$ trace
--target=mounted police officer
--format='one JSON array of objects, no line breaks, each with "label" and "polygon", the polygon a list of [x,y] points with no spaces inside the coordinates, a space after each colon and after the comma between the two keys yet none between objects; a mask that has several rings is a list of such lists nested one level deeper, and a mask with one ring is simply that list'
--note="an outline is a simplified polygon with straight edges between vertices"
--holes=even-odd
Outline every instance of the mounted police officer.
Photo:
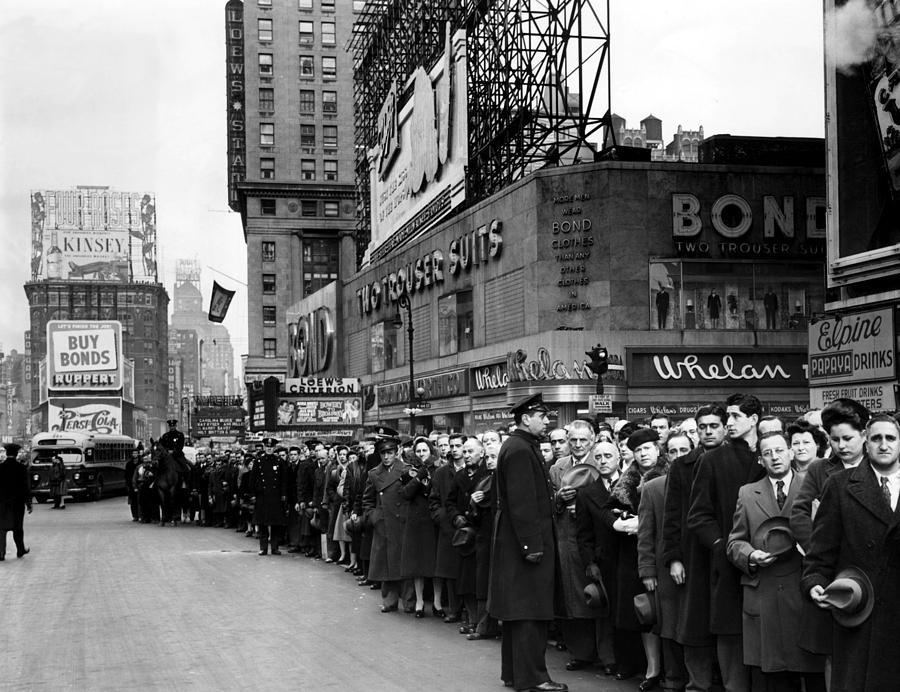
[{"label": "mounted police officer", "polygon": [[192,467],[183,452],[185,444],[185,435],[177,429],[178,419],[170,419],[166,421],[170,428],[159,438],[159,444],[171,453],[173,458],[176,462],[179,478],[175,495],[176,513],[181,513],[182,518],[186,518],[190,508],[190,491]]}]

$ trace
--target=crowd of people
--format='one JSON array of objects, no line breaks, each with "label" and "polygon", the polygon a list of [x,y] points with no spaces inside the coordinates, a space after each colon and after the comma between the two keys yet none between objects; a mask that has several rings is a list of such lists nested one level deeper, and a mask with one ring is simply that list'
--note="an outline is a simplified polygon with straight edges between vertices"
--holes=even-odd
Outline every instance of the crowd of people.
[{"label": "crowd of people", "polygon": [[[549,411],[537,394],[514,407],[515,426],[473,434],[436,432],[411,439],[381,427],[357,444],[285,443],[268,437],[254,447],[197,448],[195,461],[181,477],[178,511],[171,520],[235,529],[259,540],[259,555],[294,553],[343,567],[361,586],[380,591],[383,614],[402,610],[416,618],[438,617],[472,641],[502,638],[501,680],[518,690],[566,690],[548,676],[543,655],[548,643],[568,653],[567,670],[594,669],[622,680],[635,678],[639,690],[817,691],[900,690],[900,658],[891,651],[900,629],[900,424],[895,416],[871,413],[858,402],[844,398],[790,421],[766,414],[757,396],[738,392],[720,404],[707,404],[682,421],[660,413],[643,420],[606,423],[582,418],[549,430]],[[133,521],[163,521],[154,487],[158,458],[138,447],[127,472]],[[183,443],[174,432],[166,442]]]}]

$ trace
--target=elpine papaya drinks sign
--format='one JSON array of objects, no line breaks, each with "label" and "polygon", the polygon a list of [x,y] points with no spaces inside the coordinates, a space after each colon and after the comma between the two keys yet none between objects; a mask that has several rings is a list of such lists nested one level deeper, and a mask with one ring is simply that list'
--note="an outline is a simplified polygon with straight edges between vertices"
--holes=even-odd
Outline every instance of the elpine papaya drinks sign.
[{"label": "elpine papaya drinks sign", "polygon": [[896,367],[895,333],[892,307],[878,310],[843,315],[821,320],[809,326],[809,380],[814,384],[890,380],[895,377]]},{"label": "elpine papaya drinks sign", "polygon": [[47,323],[48,388],[51,392],[60,390],[71,391],[80,390],[103,391],[118,390],[122,388],[122,330],[120,322],[111,320],[98,321],[84,320],[53,320]]}]

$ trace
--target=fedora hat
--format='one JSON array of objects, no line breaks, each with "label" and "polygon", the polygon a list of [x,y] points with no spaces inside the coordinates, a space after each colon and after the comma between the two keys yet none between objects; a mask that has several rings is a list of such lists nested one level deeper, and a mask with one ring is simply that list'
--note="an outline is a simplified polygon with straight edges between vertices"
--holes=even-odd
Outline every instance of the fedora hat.
[{"label": "fedora hat", "polygon": [[474,528],[466,526],[463,526],[455,531],[451,540],[452,546],[462,548],[470,547],[475,541],[476,532]]},{"label": "fedora hat", "polygon": [[840,571],[835,578],[824,590],[825,602],[832,606],[832,614],[836,622],[840,625],[847,628],[854,628],[866,621],[871,614],[874,606],[874,589],[868,575],[860,569],[855,567],[849,567]]},{"label": "fedora hat", "polygon": [[779,557],[789,553],[795,549],[796,541],[787,517],[777,516],[765,520],[757,528],[753,535],[751,542],[754,548],[767,552],[774,556]]},{"label": "fedora hat", "polygon": [[586,463],[579,463],[564,471],[559,482],[561,486],[569,486],[573,488],[582,488],[594,482],[599,476],[599,470],[593,465]]},{"label": "fedora hat", "polygon": [[598,582],[591,582],[585,586],[583,592],[586,603],[589,607],[598,611],[597,615],[608,614],[609,610],[609,599],[604,585],[602,581]]},{"label": "fedora hat", "polygon": [[642,593],[634,596],[633,601],[634,608],[637,619],[640,625],[644,627],[651,627],[655,625],[657,621],[656,600],[653,594],[646,593]]},{"label": "fedora hat", "polygon": [[476,503],[476,506],[485,507],[490,504],[490,494],[493,482],[493,473],[483,478],[477,482],[472,493],[480,491],[485,495],[480,502]]}]

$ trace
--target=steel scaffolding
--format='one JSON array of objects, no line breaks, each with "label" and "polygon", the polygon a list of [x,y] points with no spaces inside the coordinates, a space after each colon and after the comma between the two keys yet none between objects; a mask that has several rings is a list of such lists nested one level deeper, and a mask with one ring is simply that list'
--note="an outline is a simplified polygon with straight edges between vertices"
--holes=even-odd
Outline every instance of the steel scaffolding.
[{"label": "steel scaffolding", "polygon": [[451,33],[465,28],[468,60],[468,135],[467,204],[493,194],[540,167],[594,161],[603,127],[611,124],[609,60],[609,0],[368,0],[356,22],[350,48],[354,58],[358,263],[370,239],[368,149],[376,144],[379,112],[394,79],[401,86],[417,67],[431,68],[442,53],[448,23]]}]

